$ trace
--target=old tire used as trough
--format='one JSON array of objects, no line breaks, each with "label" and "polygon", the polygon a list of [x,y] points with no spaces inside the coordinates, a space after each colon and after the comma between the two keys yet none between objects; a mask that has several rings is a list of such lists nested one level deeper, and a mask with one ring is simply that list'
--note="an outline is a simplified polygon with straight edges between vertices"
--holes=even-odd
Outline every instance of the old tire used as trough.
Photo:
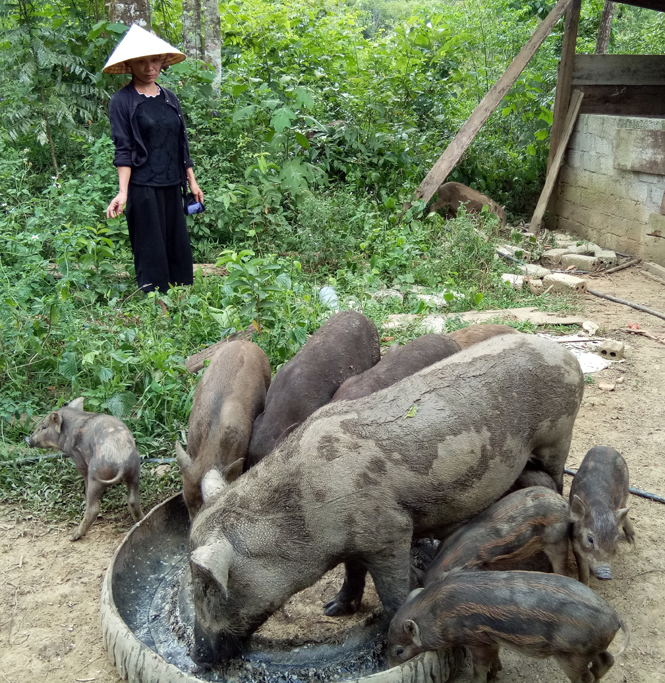
[{"label": "old tire used as trough", "polygon": [[186,631],[194,616],[188,592],[188,548],[189,516],[181,494],[177,494],[156,507],[130,530],[112,558],[102,585],[100,613],[103,641],[112,662],[121,676],[131,683],[199,683],[203,681],[257,681],[272,683],[287,681],[306,683],[331,679],[344,683],[447,683],[462,662],[463,651],[458,649],[424,653],[398,667],[382,670],[384,660],[381,635],[377,629],[379,619],[371,618],[342,632],[341,637],[329,643],[308,643],[300,647],[252,645],[249,652],[231,666],[204,671],[198,670],[187,654]]}]

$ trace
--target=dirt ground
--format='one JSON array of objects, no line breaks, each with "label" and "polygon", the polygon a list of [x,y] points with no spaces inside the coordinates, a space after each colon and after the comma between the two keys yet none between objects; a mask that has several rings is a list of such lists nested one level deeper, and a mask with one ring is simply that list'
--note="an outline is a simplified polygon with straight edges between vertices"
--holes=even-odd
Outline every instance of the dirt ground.
[{"label": "dirt ground", "polygon": [[[119,679],[102,646],[98,618],[98,601],[103,574],[123,533],[100,518],[84,540],[72,544],[68,539],[71,530],[21,515],[6,507],[0,509],[0,683],[23,683],[27,681],[118,683]],[[623,331],[629,323],[638,323],[640,328],[665,338],[665,320],[587,294],[583,302],[586,316],[600,325],[599,334],[630,344],[626,360],[594,375],[595,382],[586,386],[584,400],[576,423],[569,465],[576,468],[589,448],[595,445],[612,445],[622,452],[630,468],[632,485],[665,497],[665,345]],[[636,529],[637,543],[633,548],[622,540],[613,569],[615,580],[604,583],[591,578],[591,586],[620,612],[631,633],[630,647],[604,680],[610,683],[665,683],[665,555],[662,548],[665,537],[665,505],[632,496],[630,516]],[[608,277],[594,278],[590,287],[663,311],[665,307],[665,287],[631,269]],[[504,669],[498,680],[506,683],[531,682],[564,683],[567,679],[553,662],[532,660],[512,653],[503,653]],[[282,622],[297,620],[298,614],[311,615],[312,611],[287,606]],[[613,391],[600,390],[599,383],[616,384]],[[334,594],[334,586],[326,585],[325,595]],[[460,680],[469,680],[468,665]],[[322,623],[333,621],[321,616]],[[570,573],[575,569],[571,558]]]}]

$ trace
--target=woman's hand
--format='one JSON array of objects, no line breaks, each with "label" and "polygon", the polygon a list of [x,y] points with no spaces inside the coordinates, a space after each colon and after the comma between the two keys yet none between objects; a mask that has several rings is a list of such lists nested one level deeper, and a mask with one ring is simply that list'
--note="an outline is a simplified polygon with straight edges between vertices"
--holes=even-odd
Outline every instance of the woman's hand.
[{"label": "woman's hand", "polygon": [[198,202],[204,203],[204,195],[195,179],[190,177],[188,180],[189,187],[191,192]]},{"label": "woman's hand", "polygon": [[122,214],[127,201],[127,193],[120,191],[116,196],[111,202],[107,208],[106,214],[108,218],[115,218]]}]

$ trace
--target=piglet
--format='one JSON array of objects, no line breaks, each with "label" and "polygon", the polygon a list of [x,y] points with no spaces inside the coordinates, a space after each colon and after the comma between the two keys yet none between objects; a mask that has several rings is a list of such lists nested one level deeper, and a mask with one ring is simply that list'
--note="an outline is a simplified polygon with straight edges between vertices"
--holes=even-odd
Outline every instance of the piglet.
[{"label": "piglet", "polygon": [[112,416],[84,411],[83,406],[84,398],[80,397],[45,417],[37,426],[33,434],[26,441],[30,447],[58,449],[73,460],[77,469],[84,479],[86,490],[86,506],[84,518],[70,540],[75,541],[83,537],[98,515],[101,496],[109,486],[124,482],[128,489],[128,507],[135,522],[143,518],[139,500],[140,458],[131,432],[122,421]]},{"label": "piglet", "polygon": [[619,654],[627,647],[629,638],[625,625],[614,609],[590,589],[573,579],[558,575],[535,572],[475,572],[453,571],[424,588],[413,592],[391,621],[387,641],[389,664],[396,666],[425,651],[454,646],[464,646],[470,651],[473,663],[473,683],[483,683],[494,678],[501,668],[499,653],[504,646],[529,656],[541,658],[553,656],[572,683],[595,683],[613,666],[614,657],[606,650],[620,628],[625,635]]},{"label": "piglet", "polygon": [[446,573],[455,568],[470,570],[498,569],[512,563],[524,560],[543,550],[551,562],[554,573],[565,575],[569,541],[570,516],[568,503],[561,495],[545,487],[532,487],[516,491],[495,503],[465,524],[443,541],[435,558],[421,579],[424,587],[439,579]]},{"label": "piglet", "polygon": [[572,545],[578,566],[579,580],[588,586],[590,570],[597,579],[612,579],[611,564],[616,552],[619,535],[619,527],[623,529],[627,540],[632,543],[634,539],[634,528],[628,517],[629,475],[627,464],[618,451],[611,447],[599,446],[589,450],[573,480],[569,497],[572,516]]}]

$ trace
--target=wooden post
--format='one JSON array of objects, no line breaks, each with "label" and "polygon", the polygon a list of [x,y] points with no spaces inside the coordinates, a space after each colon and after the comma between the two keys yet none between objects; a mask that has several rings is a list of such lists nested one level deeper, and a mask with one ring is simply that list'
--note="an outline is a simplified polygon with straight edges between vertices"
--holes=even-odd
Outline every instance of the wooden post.
[{"label": "wooden post", "polygon": [[546,180],[537,205],[530,223],[530,230],[537,234],[540,229],[543,216],[555,185],[558,174],[569,138],[573,131],[583,97],[583,93],[579,90],[575,90],[572,95],[571,101],[562,136],[557,150],[552,163],[547,173]]},{"label": "wooden post", "polygon": [[573,0],[567,11],[561,57],[559,65],[552,127],[548,163],[548,172],[558,148],[570,102],[570,98],[576,43],[581,7],[581,0]]},{"label": "wooden post", "polygon": [[535,53],[547,37],[558,20],[572,3],[578,3],[582,0],[559,0],[549,14],[540,24],[530,39],[515,58],[501,77],[478,105],[427,175],[415,192],[415,197],[428,202],[441,184],[447,177],[471,143],[481,128],[500,103]]}]

